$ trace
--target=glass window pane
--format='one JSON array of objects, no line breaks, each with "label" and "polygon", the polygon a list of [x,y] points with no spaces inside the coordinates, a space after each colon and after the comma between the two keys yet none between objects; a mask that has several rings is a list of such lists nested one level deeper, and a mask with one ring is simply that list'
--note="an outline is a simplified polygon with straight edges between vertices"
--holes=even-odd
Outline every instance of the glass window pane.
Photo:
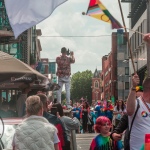
[{"label": "glass window pane", "polygon": [[129,82],[125,82],[125,88],[126,90],[129,89]]}]

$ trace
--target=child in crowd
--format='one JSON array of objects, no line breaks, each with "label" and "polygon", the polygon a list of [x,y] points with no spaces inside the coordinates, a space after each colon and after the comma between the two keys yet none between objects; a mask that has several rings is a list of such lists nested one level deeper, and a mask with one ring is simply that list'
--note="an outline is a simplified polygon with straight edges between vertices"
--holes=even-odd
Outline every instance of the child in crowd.
[{"label": "child in crowd", "polygon": [[109,150],[107,149],[112,150],[121,150],[123,147],[123,145],[121,141],[112,141],[112,139],[110,137],[110,132],[109,132],[112,125],[111,126],[111,122],[107,117],[103,116],[101,116],[96,119],[96,124],[94,126],[95,131],[98,133],[99,133],[92,141],[90,146],[90,150]]}]

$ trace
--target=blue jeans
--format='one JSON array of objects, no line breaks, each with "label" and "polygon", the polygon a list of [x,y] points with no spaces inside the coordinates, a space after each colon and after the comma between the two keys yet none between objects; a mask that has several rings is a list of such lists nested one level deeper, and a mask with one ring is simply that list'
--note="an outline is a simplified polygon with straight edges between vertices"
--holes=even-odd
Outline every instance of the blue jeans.
[{"label": "blue jeans", "polygon": [[57,92],[57,102],[60,103],[61,103],[61,98],[62,88],[65,83],[66,97],[66,104],[69,105],[70,105],[70,76],[65,76],[63,77],[58,77],[58,83],[60,87],[59,91],[58,89]]}]

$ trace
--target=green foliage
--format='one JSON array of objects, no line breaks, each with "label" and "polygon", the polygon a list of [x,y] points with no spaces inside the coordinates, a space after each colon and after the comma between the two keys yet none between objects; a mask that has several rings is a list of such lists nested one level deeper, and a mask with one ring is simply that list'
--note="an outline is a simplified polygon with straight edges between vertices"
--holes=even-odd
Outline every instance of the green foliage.
[{"label": "green foliage", "polygon": [[62,106],[66,105],[66,100],[65,98],[62,102]]},{"label": "green foliage", "polygon": [[91,103],[92,95],[92,88],[91,90],[92,82],[92,77],[93,75],[91,71],[87,70],[86,71],[80,72],[78,72],[72,75],[71,82],[71,99],[73,100],[80,99],[82,97],[87,98],[90,103]]},{"label": "green foliage", "polygon": [[62,91],[61,98],[62,102],[64,100],[66,100],[66,92],[64,91]]}]

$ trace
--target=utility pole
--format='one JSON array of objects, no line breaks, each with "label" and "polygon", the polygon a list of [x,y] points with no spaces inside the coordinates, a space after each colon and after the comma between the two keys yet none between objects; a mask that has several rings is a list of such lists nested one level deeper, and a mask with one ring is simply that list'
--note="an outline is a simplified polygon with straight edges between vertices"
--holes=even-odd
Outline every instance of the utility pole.
[{"label": "utility pole", "polygon": [[[147,33],[150,33],[150,0],[147,0]],[[147,74],[149,79],[150,77],[150,57],[149,59],[150,55],[150,47],[147,43]]]}]

